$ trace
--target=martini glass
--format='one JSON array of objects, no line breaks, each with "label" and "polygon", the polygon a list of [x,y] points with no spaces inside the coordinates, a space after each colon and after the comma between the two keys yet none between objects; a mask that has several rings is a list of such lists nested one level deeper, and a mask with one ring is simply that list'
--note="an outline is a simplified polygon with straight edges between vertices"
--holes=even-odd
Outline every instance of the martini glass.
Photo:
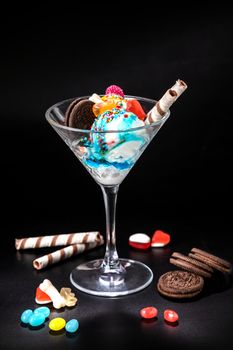
[{"label": "martini glass", "polygon": [[[121,183],[130,171],[138,159],[167,119],[171,113],[169,112],[160,120],[151,124],[127,130],[97,131],[76,129],[65,126],[65,113],[69,105],[75,99],[69,99],[58,103],[49,108],[46,113],[46,119],[72,151],[94,179],[100,187],[103,193],[106,216],[106,243],[105,254],[103,258],[92,261],[88,261],[79,265],[71,272],[70,277],[71,283],[78,289],[89,294],[108,297],[112,297],[126,295],[140,291],[149,285],[153,278],[153,274],[150,268],[141,262],[128,259],[119,258],[116,246],[115,218],[117,195]],[[141,104],[146,113],[152,109],[156,101],[142,97],[126,96],[126,98],[136,98]],[[84,96],[83,99],[87,99],[90,96]]]}]

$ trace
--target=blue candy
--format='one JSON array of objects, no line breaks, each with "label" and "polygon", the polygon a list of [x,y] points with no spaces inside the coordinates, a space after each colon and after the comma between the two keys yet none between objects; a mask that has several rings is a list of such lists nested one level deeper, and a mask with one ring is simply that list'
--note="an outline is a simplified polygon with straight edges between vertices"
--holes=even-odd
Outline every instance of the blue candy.
[{"label": "blue candy", "polygon": [[73,333],[77,331],[79,327],[79,322],[75,319],[71,319],[71,320],[67,322],[65,328],[67,332]]},{"label": "blue candy", "polygon": [[29,324],[34,327],[40,326],[41,325],[45,322],[45,318],[46,318],[43,313],[39,313],[35,314],[35,313],[30,317],[29,322]]},{"label": "blue candy", "polygon": [[39,307],[34,310],[34,314],[36,315],[39,314],[43,314],[45,318],[49,317],[50,313],[50,309],[49,308],[44,306],[45,307]]},{"label": "blue candy", "polygon": [[25,324],[29,323],[29,320],[32,315],[33,315],[33,311],[30,309],[28,309],[24,311],[21,315],[21,322],[25,323]]}]

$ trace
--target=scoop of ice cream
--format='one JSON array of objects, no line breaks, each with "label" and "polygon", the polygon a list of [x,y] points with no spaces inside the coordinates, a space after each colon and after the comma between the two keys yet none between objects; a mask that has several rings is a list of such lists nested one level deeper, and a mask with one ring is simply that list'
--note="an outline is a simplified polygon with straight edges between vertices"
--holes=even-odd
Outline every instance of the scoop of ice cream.
[{"label": "scoop of ice cream", "polygon": [[[128,131],[129,129],[141,127],[145,125],[143,121],[138,118],[135,114],[122,108],[114,108],[111,110],[107,111],[103,113],[97,118],[95,120],[92,126],[92,131],[104,132],[109,131],[116,131],[114,132],[123,131]],[[105,134],[108,135],[106,136],[111,138],[110,134]],[[120,132],[118,136],[122,135]]]},{"label": "scoop of ice cream", "polygon": [[[92,142],[93,146],[92,151],[92,155],[97,160],[103,160],[113,164],[114,163],[123,163],[128,162],[129,164],[134,162],[138,154],[139,150],[145,143],[145,138],[139,130],[129,130],[132,129],[144,126],[144,122],[141,120],[134,114],[123,109],[114,108],[110,111],[107,111],[100,115],[94,122],[91,130],[96,132],[91,136],[93,137]],[[112,131],[107,133],[106,131]]]}]

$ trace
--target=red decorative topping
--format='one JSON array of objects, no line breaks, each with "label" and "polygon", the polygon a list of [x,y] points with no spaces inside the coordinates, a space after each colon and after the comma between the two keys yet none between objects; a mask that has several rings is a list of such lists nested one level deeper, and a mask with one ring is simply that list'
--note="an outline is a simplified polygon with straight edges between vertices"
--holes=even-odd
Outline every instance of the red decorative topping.
[{"label": "red decorative topping", "polygon": [[170,236],[169,234],[164,232],[160,230],[156,230],[153,235],[151,242],[151,247],[162,247],[166,245],[170,242]]},{"label": "red decorative topping", "polygon": [[146,114],[143,109],[141,105],[138,100],[134,99],[130,99],[128,100],[127,101],[127,105],[126,110],[131,112],[136,115],[139,119],[144,120],[145,120],[146,116]]},{"label": "red decorative topping", "polygon": [[124,94],[123,90],[118,86],[116,85],[113,85],[109,86],[106,90],[105,94],[108,95],[117,95],[123,98],[124,98]]},{"label": "red decorative topping", "polygon": [[173,323],[178,321],[179,319],[179,317],[177,313],[173,310],[168,309],[164,311],[164,319],[168,322]]},{"label": "red decorative topping", "polygon": [[157,317],[158,311],[155,307],[149,306],[151,307],[146,307],[140,310],[140,314],[142,318],[149,319],[151,319]]}]

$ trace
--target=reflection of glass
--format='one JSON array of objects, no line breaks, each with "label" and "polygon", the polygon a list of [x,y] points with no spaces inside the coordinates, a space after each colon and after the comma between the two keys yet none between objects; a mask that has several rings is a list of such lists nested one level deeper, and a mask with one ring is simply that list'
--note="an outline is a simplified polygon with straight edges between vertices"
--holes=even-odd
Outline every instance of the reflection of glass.
[{"label": "reflection of glass", "polygon": [[[47,120],[70,148],[102,189],[104,199],[106,214],[106,251],[103,259],[87,262],[76,267],[71,273],[70,277],[72,284],[81,290],[90,294],[102,296],[115,296],[124,295],[136,292],[148,286],[152,280],[153,276],[152,272],[147,266],[140,262],[126,259],[119,259],[116,248],[115,215],[117,194],[119,186],[134,165],[137,160],[169,116],[169,112],[159,121],[149,125],[127,130],[98,132],[89,130],[74,129],[65,126],[64,121],[65,112],[72,100],[67,100],[56,104],[50,108],[46,113]],[[147,113],[155,105],[155,101],[143,98],[136,97],[143,107]]]}]

